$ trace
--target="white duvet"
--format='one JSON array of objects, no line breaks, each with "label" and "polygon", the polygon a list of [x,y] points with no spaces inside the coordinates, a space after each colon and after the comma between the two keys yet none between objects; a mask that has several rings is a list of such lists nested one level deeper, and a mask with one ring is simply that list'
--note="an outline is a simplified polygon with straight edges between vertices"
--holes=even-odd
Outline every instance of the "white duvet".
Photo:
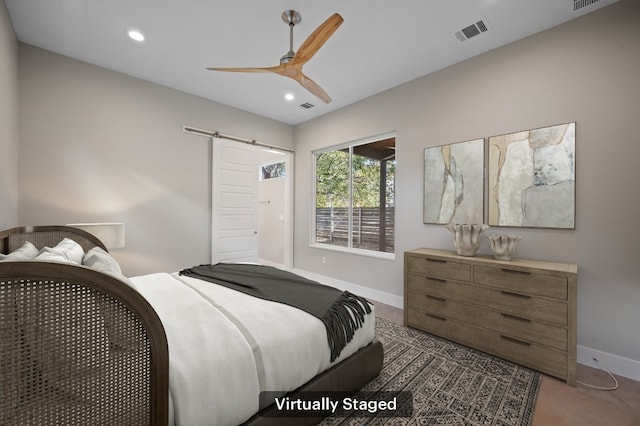
[{"label": "white duvet", "polygon": [[166,332],[169,349],[169,380],[175,425],[237,425],[247,420],[259,410],[259,392],[264,391],[292,391],[321,372],[352,354],[372,341],[374,336],[375,317],[373,312],[366,317],[365,325],[357,331],[353,339],[343,350],[339,358],[331,363],[325,328],[320,320],[300,310],[286,305],[257,298],[208,282],[175,274],[159,273],[131,278],[132,286],[146,298],[158,313]]}]

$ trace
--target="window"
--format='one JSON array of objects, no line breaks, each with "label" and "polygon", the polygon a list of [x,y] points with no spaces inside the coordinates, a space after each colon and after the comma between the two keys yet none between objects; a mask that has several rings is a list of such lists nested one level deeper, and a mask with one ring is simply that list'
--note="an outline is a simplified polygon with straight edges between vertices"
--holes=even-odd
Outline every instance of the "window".
[{"label": "window", "polygon": [[364,250],[394,254],[395,219],[395,136],[387,135],[373,140],[360,141],[344,146],[315,152],[315,224],[314,231],[316,244],[324,244],[345,249]]},{"label": "window", "polygon": [[285,167],[285,163],[286,162],[282,161],[275,162],[264,164],[260,167],[260,180],[265,180],[278,178],[282,178],[286,176]]}]

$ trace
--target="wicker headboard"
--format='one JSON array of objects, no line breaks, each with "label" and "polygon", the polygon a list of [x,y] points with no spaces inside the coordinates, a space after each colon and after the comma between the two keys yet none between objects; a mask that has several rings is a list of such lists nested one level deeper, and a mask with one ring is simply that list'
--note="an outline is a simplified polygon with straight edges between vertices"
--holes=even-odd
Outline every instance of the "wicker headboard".
[{"label": "wicker headboard", "polygon": [[[0,262],[0,401],[0,424],[67,424],[72,425],[105,424],[166,425],[168,421],[168,348],[164,329],[155,311],[139,293],[121,280],[83,266],[62,263],[24,261],[20,262]],[[0,232],[0,251],[6,253],[29,241],[38,247],[53,246],[66,237],[73,239],[87,250],[96,246],[105,247],[98,239],[80,229],[58,226],[9,228]]]},{"label": "wicker headboard", "polygon": [[83,230],[67,226],[32,226],[28,227],[18,227],[2,230],[0,232],[0,253],[6,254],[18,248],[23,245],[25,241],[29,241],[40,250],[45,246],[52,247],[67,237],[72,239],[82,246],[86,252],[97,245],[107,251],[104,244],[95,236]]}]

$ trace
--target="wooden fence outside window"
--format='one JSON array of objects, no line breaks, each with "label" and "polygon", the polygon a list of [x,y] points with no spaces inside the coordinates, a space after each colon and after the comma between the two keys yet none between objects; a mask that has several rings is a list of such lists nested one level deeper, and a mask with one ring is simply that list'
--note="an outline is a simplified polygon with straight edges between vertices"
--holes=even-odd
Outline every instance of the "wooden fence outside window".
[{"label": "wooden fence outside window", "polygon": [[[353,236],[352,247],[357,248],[394,253],[395,220],[395,207],[386,207],[382,213],[379,208],[353,208]],[[316,208],[316,242],[348,247],[348,224],[349,208]]]}]

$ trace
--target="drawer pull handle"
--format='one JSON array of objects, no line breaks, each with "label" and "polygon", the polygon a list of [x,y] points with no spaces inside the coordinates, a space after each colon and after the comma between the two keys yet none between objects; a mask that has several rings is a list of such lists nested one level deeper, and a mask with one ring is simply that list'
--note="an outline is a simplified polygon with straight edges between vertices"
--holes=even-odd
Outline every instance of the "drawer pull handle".
[{"label": "drawer pull handle", "polygon": [[436,315],[428,313],[425,313],[425,315],[431,318],[441,321],[446,321],[446,318]]},{"label": "drawer pull handle", "polygon": [[516,297],[526,299],[530,299],[531,297],[532,296],[506,291],[502,290],[501,293],[508,296]]},{"label": "drawer pull handle", "polygon": [[504,340],[519,344],[525,346],[530,346],[530,343],[528,342],[513,338],[504,335],[500,335],[500,337]]},{"label": "drawer pull handle", "polygon": [[447,263],[447,261],[445,260],[437,259],[427,258],[426,260],[430,262],[439,263]]},{"label": "drawer pull handle", "polygon": [[501,270],[504,272],[516,274],[531,275],[531,273],[526,271],[513,270],[511,269],[502,268]]},{"label": "drawer pull handle", "polygon": [[501,313],[500,315],[506,318],[512,319],[524,322],[530,322],[530,320],[526,318],[524,318],[517,316],[505,313]]},{"label": "drawer pull handle", "polygon": [[426,295],[426,296],[428,299],[432,299],[437,301],[446,302],[447,299],[430,295]]},{"label": "drawer pull handle", "polygon": [[448,280],[433,277],[427,276],[426,275],[425,279],[431,281],[439,282],[442,283],[446,283],[447,281]]}]

